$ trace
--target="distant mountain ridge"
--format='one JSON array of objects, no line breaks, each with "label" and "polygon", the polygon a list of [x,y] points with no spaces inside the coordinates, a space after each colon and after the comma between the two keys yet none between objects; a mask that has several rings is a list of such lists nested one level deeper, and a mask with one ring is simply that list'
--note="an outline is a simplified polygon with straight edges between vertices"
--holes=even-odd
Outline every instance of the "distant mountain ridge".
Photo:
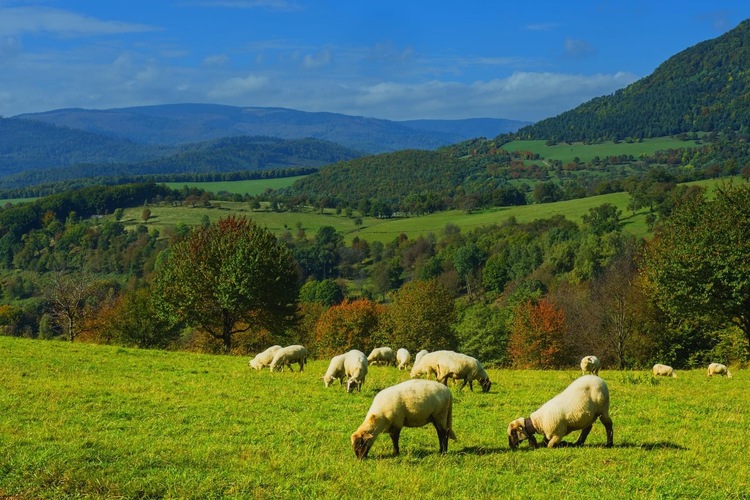
[{"label": "distant mountain ridge", "polygon": [[324,112],[307,112],[284,108],[258,107],[241,107],[211,104],[196,104],[186,103],[99,110],[79,109],[62,109],[39,113],[18,115],[14,118],[38,121],[148,145],[178,145],[240,135],[277,137],[285,139],[314,138],[333,142],[349,148],[371,153],[376,153],[409,149],[431,149],[480,136],[493,137],[501,133],[515,131],[529,122],[495,119],[445,120],[417,120],[402,122]]},{"label": "distant mountain ridge", "polygon": [[569,142],[664,136],[690,132],[720,132],[728,130],[746,133],[750,128],[750,26],[750,20],[745,20],[735,28],[716,38],[699,43],[673,56],[663,63],[650,75],[608,96],[598,97],[560,115],[546,119],[518,130],[516,137],[524,139],[540,139]]}]

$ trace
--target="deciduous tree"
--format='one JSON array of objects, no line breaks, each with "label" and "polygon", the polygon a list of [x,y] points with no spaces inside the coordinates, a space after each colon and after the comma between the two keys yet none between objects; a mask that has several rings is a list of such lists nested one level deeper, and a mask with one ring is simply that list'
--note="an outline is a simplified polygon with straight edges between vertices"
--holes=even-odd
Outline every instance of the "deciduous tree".
[{"label": "deciduous tree", "polygon": [[233,334],[255,327],[265,327],[274,333],[284,329],[292,320],[299,289],[297,269],[292,254],[286,247],[279,245],[273,234],[246,218],[230,216],[208,226],[195,228],[185,240],[173,245],[171,252],[157,271],[154,289],[164,312],[184,321],[189,325],[200,327],[212,336],[222,341],[226,352],[231,351]]}]

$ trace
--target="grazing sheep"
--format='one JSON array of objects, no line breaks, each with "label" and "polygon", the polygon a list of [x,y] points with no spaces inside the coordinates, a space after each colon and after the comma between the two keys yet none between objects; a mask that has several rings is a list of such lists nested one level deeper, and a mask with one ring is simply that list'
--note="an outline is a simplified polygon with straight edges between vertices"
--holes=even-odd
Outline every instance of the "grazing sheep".
[{"label": "grazing sheep", "polygon": [[299,363],[300,371],[304,371],[304,366],[308,353],[305,347],[298,345],[291,345],[280,349],[275,353],[274,357],[269,366],[272,371],[283,371],[284,366],[289,366],[290,371],[293,371],[291,364],[295,362]]},{"label": "grazing sheep", "polygon": [[708,367],[708,376],[719,375],[725,375],[729,378],[732,378],[732,375],[727,366],[723,364],[717,363],[711,363]]},{"label": "grazing sheep", "polygon": [[249,361],[248,365],[253,368],[257,370],[261,370],[264,366],[269,366],[275,354],[282,347],[279,345],[275,345],[270,347],[264,351],[258,354],[252,359]]},{"label": "grazing sheep", "polygon": [[437,375],[436,365],[431,362],[430,353],[423,351],[426,353],[421,356],[418,354],[410,373],[410,378],[419,378],[426,375],[429,380],[431,375]]},{"label": "grazing sheep", "polygon": [[414,359],[414,365],[416,365],[421,359],[424,355],[428,353],[428,351],[424,349],[422,350],[420,350],[416,355]]},{"label": "grazing sheep", "polygon": [[574,445],[579,446],[584,444],[594,422],[599,418],[606,430],[608,447],[613,446],[613,427],[609,412],[609,390],[604,380],[595,375],[583,375],[574,381],[562,392],[547,402],[527,418],[518,418],[510,423],[507,430],[510,448],[515,450],[524,439],[528,439],[531,449],[536,448],[537,444],[534,434],[539,433],[545,436],[542,444],[550,448],[567,444],[561,440],[565,435],[580,429],[581,433]]},{"label": "grazing sheep", "polygon": [[437,380],[447,386],[447,381],[450,377],[455,381],[464,380],[459,390],[461,390],[468,384],[473,392],[473,381],[478,380],[483,392],[488,392],[491,386],[491,382],[485,370],[477,359],[467,355],[450,351],[442,351],[443,354],[437,357]]},{"label": "grazing sheep", "polygon": [[589,355],[582,358],[580,365],[583,375],[588,374],[598,375],[600,368],[601,364],[599,358],[593,355]]},{"label": "grazing sheep", "polygon": [[665,376],[669,377],[678,378],[672,367],[667,365],[661,364],[655,364],[653,367],[653,376]]},{"label": "grazing sheep", "polygon": [[344,365],[344,360],[347,354],[342,354],[333,357],[331,360],[326,372],[322,378],[326,387],[329,387],[334,380],[338,379],[342,386],[346,376]]},{"label": "grazing sheep", "polygon": [[399,348],[396,354],[396,359],[399,370],[405,370],[410,361],[411,356],[408,350],[404,348]]},{"label": "grazing sheep", "polygon": [[363,384],[367,375],[368,363],[367,359],[363,352],[356,350],[352,350],[345,354],[344,364],[345,370],[345,375],[347,379],[347,392],[351,392],[356,388],[358,392],[361,392],[361,387]]},{"label": "grazing sheep", "polygon": [[437,380],[446,385],[449,378],[453,379],[454,381],[463,380],[462,390],[468,382],[473,392],[473,381],[478,380],[484,393],[490,390],[491,383],[487,374],[478,360],[470,356],[452,351],[444,351],[434,351],[423,356],[420,360],[419,364],[415,364],[411,373],[411,378],[417,378],[424,374],[428,376],[432,373],[435,373]]},{"label": "grazing sheep", "polygon": [[448,439],[456,439],[452,426],[452,395],[450,389],[439,383],[431,380],[411,379],[380,391],[375,397],[362,424],[351,436],[351,441],[356,457],[361,460],[365,458],[378,435],[385,431],[390,434],[393,444],[395,456],[399,454],[399,436],[403,427],[421,427],[431,422],[437,431],[440,453],[446,453],[448,449]]},{"label": "grazing sheep", "polygon": [[394,351],[389,347],[380,347],[372,350],[371,354],[367,358],[368,364],[377,364],[382,363],[386,365],[395,365],[396,361],[396,357]]}]

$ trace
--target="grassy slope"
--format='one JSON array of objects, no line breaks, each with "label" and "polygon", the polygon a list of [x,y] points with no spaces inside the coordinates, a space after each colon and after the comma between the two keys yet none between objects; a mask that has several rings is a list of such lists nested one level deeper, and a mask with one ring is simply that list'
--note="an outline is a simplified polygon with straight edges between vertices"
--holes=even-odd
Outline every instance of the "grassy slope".
[{"label": "grassy slope", "polygon": [[287,187],[305,176],[303,175],[290,177],[267,179],[263,179],[236,181],[210,182],[169,182],[164,184],[173,189],[181,189],[184,185],[200,188],[215,193],[223,192],[254,195],[253,196],[263,193],[267,189],[278,189]]},{"label": "grassy slope", "polygon": [[340,387],[325,388],[320,380],[328,361],[313,361],[303,373],[272,373],[249,370],[246,358],[142,350],[0,337],[3,362],[0,366],[0,408],[0,494],[28,498],[104,497],[257,498],[382,498],[509,498],[590,497],[593,491],[606,498],[671,497],[742,498],[750,489],[746,455],[750,442],[750,376],[741,370],[731,379],[706,377],[704,370],[680,372],[677,379],[652,380],[646,372],[601,372],[610,387],[616,447],[604,449],[604,428],[597,422],[584,448],[530,451],[525,443],[516,453],[509,450],[505,430],[510,419],[527,415],[577,377],[578,371],[532,371],[488,370],[494,386],[489,394],[454,390],[454,429],[460,441],[450,442],[448,455],[439,456],[433,428],[405,429],[401,436],[402,456],[392,457],[389,436],[379,436],[367,461],[356,461],[348,439],[363,419],[376,391],[409,377],[395,368],[372,367],[361,394],[347,394]]},{"label": "grassy slope", "polygon": [[586,162],[590,162],[596,155],[603,159],[609,156],[630,155],[637,158],[642,154],[652,155],[655,151],[689,147],[695,146],[695,141],[682,141],[669,137],[660,138],[646,139],[640,143],[636,142],[631,143],[623,142],[618,143],[608,142],[598,144],[586,145],[582,143],[560,143],[553,146],[546,146],[544,140],[535,140],[513,141],[502,146],[507,151],[529,151],[540,154],[545,160],[559,160],[565,162],[572,161],[575,156]]}]

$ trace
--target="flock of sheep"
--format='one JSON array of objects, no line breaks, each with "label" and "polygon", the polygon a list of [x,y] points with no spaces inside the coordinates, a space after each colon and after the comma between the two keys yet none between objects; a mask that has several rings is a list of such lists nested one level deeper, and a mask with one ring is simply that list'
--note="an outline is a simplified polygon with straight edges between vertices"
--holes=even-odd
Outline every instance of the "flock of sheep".
[{"label": "flock of sheep", "polygon": [[[468,384],[473,392],[473,382],[477,381],[484,393],[490,390],[491,382],[480,362],[471,356],[447,350],[429,352],[423,349],[415,357],[409,380],[384,389],[375,396],[362,424],[350,437],[356,457],[361,460],[366,457],[376,438],[385,431],[391,436],[395,455],[399,455],[399,436],[403,427],[421,427],[431,423],[436,429],[441,454],[448,452],[448,439],[456,439],[452,426],[452,395],[447,380],[462,381],[461,390]],[[544,404],[527,418],[522,417],[511,421],[507,429],[510,449],[515,449],[526,439],[532,449],[538,446],[535,434],[543,435],[542,445],[547,447],[564,446],[563,438],[572,432],[580,430],[580,434],[573,446],[584,445],[595,421],[599,419],[606,429],[607,447],[613,447],[613,425],[609,413],[610,396],[607,384],[598,375],[602,363],[596,356],[585,356],[581,361],[582,376],[573,381],[567,388]],[[337,379],[342,387],[346,382],[347,392],[360,391],[367,375],[368,365],[380,364],[397,366],[399,370],[405,370],[410,362],[410,353],[404,348],[395,352],[389,347],[375,348],[366,358],[363,352],[355,349],[333,357],[322,380],[327,388]],[[271,371],[283,371],[283,367],[298,363],[302,372],[307,359],[307,350],[301,345],[282,347],[277,345],[269,348],[250,360],[249,366],[258,370],[268,366]],[[653,368],[653,376],[677,377],[672,367],[657,363]],[[719,375],[732,376],[725,364],[711,363],[708,368],[708,376]],[[428,379],[434,374],[436,381]]]}]

